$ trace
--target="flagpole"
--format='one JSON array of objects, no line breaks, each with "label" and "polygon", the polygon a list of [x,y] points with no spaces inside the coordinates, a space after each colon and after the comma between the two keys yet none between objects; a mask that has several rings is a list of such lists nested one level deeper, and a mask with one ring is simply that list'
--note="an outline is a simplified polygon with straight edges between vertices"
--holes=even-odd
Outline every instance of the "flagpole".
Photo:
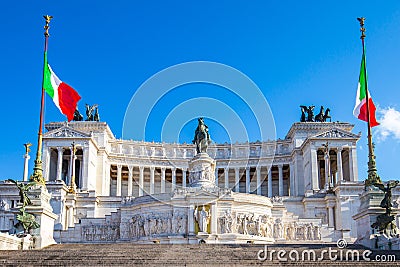
[{"label": "flagpole", "polygon": [[44,61],[42,81],[41,103],[40,110],[39,128],[38,133],[38,143],[35,162],[34,171],[30,178],[31,181],[34,181],[45,186],[45,182],[43,177],[42,160],[42,134],[44,115],[45,94],[44,85],[44,72],[45,64],[47,64],[46,60],[46,56],[48,45],[48,41],[49,33],[48,31],[50,27],[49,25],[50,21],[53,17],[48,15],[43,16],[45,20],[44,33],[45,38],[44,49]]},{"label": "flagpole", "polygon": [[369,100],[368,83],[366,67],[365,46],[365,29],[364,25],[365,19],[365,17],[357,18],[360,24],[360,29],[361,35],[360,39],[362,40],[363,58],[364,64],[363,70],[365,79],[366,99],[367,116],[368,138],[369,159],[368,164],[368,177],[364,184],[367,186],[372,185],[375,183],[381,183],[380,177],[378,176],[376,166],[374,151],[374,146],[372,140],[372,134],[370,122],[370,113]]}]

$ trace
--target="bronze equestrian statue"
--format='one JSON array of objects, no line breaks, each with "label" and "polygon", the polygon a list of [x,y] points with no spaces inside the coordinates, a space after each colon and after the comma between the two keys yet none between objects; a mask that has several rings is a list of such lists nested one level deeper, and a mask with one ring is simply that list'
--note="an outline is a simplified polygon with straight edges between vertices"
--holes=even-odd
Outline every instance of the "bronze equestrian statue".
[{"label": "bronze equestrian statue", "polygon": [[330,110],[331,109],[327,108],[323,117],[323,121],[326,122],[329,117],[329,119],[330,123],[331,121]]},{"label": "bronze equestrian statue", "polygon": [[321,106],[320,111],[315,117],[315,122],[324,122],[324,108],[325,107]]}]

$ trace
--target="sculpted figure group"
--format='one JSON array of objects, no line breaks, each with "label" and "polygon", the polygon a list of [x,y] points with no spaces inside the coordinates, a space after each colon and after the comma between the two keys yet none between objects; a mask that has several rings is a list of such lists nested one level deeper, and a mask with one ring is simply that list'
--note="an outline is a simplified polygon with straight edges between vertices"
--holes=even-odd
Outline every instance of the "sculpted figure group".
[{"label": "sculpted figure group", "polygon": [[111,224],[104,224],[106,225],[100,224],[98,225],[92,224],[85,226],[82,227],[82,235],[84,240],[87,241],[115,241],[119,239],[120,237],[120,231],[119,224],[117,223],[113,223]]},{"label": "sculpted figure group", "polygon": [[320,111],[315,117],[314,114],[314,110],[315,106],[313,105],[307,107],[307,106],[302,105],[300,106],[301,110],[301,115],[300,122],[327,122],[328,118],[331,123],[330,109],[328,107],[325,112],[324,106],[321,106]]},{"label": "sculpted figure group", "polygon": [[128,231],[130,238],[137,238],[151,236],[164,235],[185,234],[187,227],[187,214],[180,212],[173,212],[175,213],[155,214],[151,213],[147,214],[137,214],[132,217],[129,221]]},{"label": "sculpted figure group", "polygon": [[[89,104],[85,104],[86,110],[86,121],[95,121],[99,122],[100,121],[100,117],[98,109],[98,104],[95,104],[91,106]],[[83,115],[80,113],[78,109],[76,109],[74,113],[74,116],[73,121],[83,121]]]},{"label": "sculpted figure group", "polygon": [[230,210],[226,210],[218,219],[218,230],[220,234],[231,233],[235,233],[249,235],[254,235],[269,238],[291,240],[320,240],[321,238],[320,226],[309,223],[305,223],[291,222],[285,223],[279,218],[275,219],[268,215],[257,215],[250,213],[239,213],[235,215]]}]

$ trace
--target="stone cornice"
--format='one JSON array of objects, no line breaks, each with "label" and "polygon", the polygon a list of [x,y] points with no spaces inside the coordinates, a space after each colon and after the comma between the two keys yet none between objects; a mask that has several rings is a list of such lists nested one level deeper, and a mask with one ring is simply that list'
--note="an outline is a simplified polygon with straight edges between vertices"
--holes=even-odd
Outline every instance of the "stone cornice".
[{"label": "stone cornice", "polygon": [[286,136],[286,138],[293,138],[295,132],[302,131],[308,131],[306,132],[314,131],[321,132],[326,131],[334,127],[344,130],[348,132],[351,132],[354,127],[354,124],[352,124],[345,122],[297,122],[292,125]]}]

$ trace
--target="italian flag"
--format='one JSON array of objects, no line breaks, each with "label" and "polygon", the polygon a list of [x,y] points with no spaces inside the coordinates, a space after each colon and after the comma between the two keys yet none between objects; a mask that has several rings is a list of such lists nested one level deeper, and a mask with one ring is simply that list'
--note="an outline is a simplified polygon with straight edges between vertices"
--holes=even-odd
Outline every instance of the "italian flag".
[{"label": "italian flag", "polygon": [[43,87],[47,93],[53,100],[55,104],[59,109],[62,114],[66,115],[69,121],[73,120],[74,115],[77,105],[77,103],[81,98],[77,92],[71,87],[67,84],[59,79],[53,71],[47,61],[47,51],[45,54]]},{"label": "italian flag", "polygon": [[[366,102],[367,86],[367,82],[366,71],[363,71],[366,69],[365,64],[366,66],[365,54],[363,53],[360,72],[358,86],[355,106],[353,112],[354,116],[359,119],[364,121],[368,121],[368,114]],[[376,120],[375,114],[376,108],[372,100],[371,95],[368,90],[369,108],[370,127],[378,126],[380,124]]]}]

